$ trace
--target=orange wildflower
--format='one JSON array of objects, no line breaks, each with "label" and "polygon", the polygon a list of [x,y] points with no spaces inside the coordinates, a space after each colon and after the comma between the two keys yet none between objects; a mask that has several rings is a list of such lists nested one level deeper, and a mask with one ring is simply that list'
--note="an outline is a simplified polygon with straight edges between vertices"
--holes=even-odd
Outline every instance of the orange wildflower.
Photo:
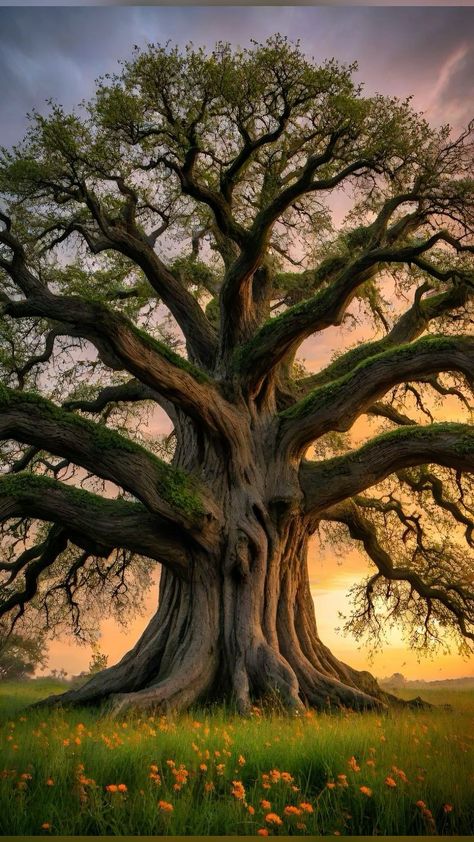
[{"label": "orange wildflower", "polygon": [[206,792],[210,792],[214,790],[215,788],[214,783],[212,782],[206,782],[204,788]]},{"label": "orange wildflower", "polygon": [[330,789],[334,789],[336,786],[336,784],[334,782],[330,781],[326,783],[326,788]]},{"label": "orange wildflower", "polygon": [[151,772],[157,774],[159,770],[158,766],[155,764],[151,764],[150,767],[149,766]]},{"label": "orange wildflower", "polygon": [[302,814],[302,810],[297,807],[292,805],[289,805],[284,808],[284,814],[287,815],[295,815],[299,816]]},{"label": "orange wildflower", "polygon": [[238,764],[241,766],[245,765],[246,761],[245,757],[243,755],[239,755],[238,760]]},{"label": "orange wildflower", "polygon": [[41,829],[44,830],[49,830],[51,829],[51,825],[49,822],[45,822],[41,825]]},{"label": "orange wildflower", "polygon": [[258,828],[257,834],[261,836],[268,836],[269,834],[269,833],[268,829],[264,828],[260,828],[259,830]]},{"label": "orange wildflower", "polygon": [[46,781],[46,785],[49,786],[54,786],[54,780],[52,778],[48,778]]},{"label": "orange wildflower", "polygon": [[123,792],[121,793],[127,792],[127,788],[126,784],[122,783],[120,784],[118,784],[117,788],[119,792]]},{"label": "orange wildflower", "polygon": [[233,787],[231,794],[238,800],[245,800],[245,789],[241,781],[236,781],[232,781]]},{"label": "orange wildflower", "polygon": [[313,806],[309,803],[305,802],[301,802],[299,805],[300,809],[304,812],[309,813],[313,813]]},{"label": "orange wildflower", "polygon": [[118,786],[115,784],[109,784],[111,785],[106,785],[105,790],[111,793],[116,793],[118,790]]},{"label": "orange wildflower", "polygon": [[299,830],[306,830],[306,824],[302,822],[297,822],[296,824],[296,828]]},{"label": "orange wildflower", "polygon": [[279,781],[281,777],[281,774],[279,770],[275,769],[270,771],[269,776],[272,782],[275,783]]},{"label": "orange wildflower", "polygon": [[267,800],[262,800],[261,799],[260,804],[263,810],[270,810],[271,808],[271,802],[270,802]]},{"label": "orange wildflower", "polygon": [[269,824],[273,824],[278,826],[283,824],[282,820],[278,814],[274,813],[268,813],[265,817],[265,821]]},{"label": "orange wildflower", "polygon": [[392,770],[397,777],[405,783],[408,783],[408,779],[406,775],[403,770],[400,769],[395,766],[392,766]]},{"label": "orange wildflower", "polygon": [[175,762],[172,760],[170,759],[166,761],[167,766],[171,768],[174,768],[175,766]]},{"label": "orange wildflower", "polygon": [[385,784],[390,788],[395,788],[397,785],[393,777],[391,776],[387,776],[385,779]]},{"label": "orange wildflower", "polygon": [[360,766],[358,765],[356,760],[354,756],[353,756],[347,761],[347,765],[350,770],[355,772],[359,772],[360,770]]},{"label": "orange wildflower", "polygon": [[255,813],[255,808],[253,806],[249,805],[247,809],[248,809],[248,813],[251,815],[254,815]]},{"label": "orange wildflower", "polygon": [[206,772],[208,767],[207,766],[205,763],[201,763],[199,767],[200,771],[205,772]]},{"label": "orange wildflower", "polygon": [[445,813],[448,813],[452,812],[453,808],[453,807],[451,804],[447,803],[443,805],[443,809]]},{"label": "orange wildflower", "polygon": [[175,809],[171,803],[161,800],[158,803],[158,807],[161,811],[166,812],[171,812]]},{"label": "orange wildflower", "polygon": [[370,767],[375,767],[375,761],[372,759],[370,759],[366,761],[366,765],[368,765]]},{"label": "orange wildflower", "polygon": [[372,796],[372,789],[366,786],[361,786],[360,788],[360,792],[368,797]]}]

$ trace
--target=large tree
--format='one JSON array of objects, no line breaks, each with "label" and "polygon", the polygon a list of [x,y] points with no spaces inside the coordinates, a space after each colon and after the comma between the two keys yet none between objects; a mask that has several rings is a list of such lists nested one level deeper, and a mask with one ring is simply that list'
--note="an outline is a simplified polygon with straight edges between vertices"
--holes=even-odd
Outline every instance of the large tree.
[{"label": "large tree", "polygon": [[[33,610],[54,625],[68,606],[78,633],[84,607],[138,600],[140,588],[155,564],[161,565],[158,610],[141,638],[122,660],[61,699],[89,703],[113,696],[117,706],[182,708],[203,699],[233,698],[243,712],[266,692],[276,693],[287,708],[344,704],[356,708],[379,706],[383,697],[374,679],[340,662],[318,638],[307,566],[308,541],[316,528],[332,529],[335,542],[351,539],[371,558],[372,574],[356,589],[352,631],[374,638],[393,621],[403,623],[413,647],[458,637],[464,647],[474,640],[474,595],[472,579],[474,434],[468,415],[474,358],[472,324],[474,192],[471,125],[460,135],[430,127],[407,100],[364,95],[352,68],[331,60],[319,66],[284,38],[277,36],[242,52],[220,43],[214,51],[150,46],[123,64],[120,74],[100,80],[93,100],[70,114],[53,102],[47,115],[33,114],[27,137],[1,157],[0,269],[2,280],[0,436],[4,443],[0,499],[5,549],[0,613],[15,620]],[[168,414],[174,433],[165,444],[141,425],[144,409]],[[322,362],[318,370],[306,371],[297,353],[308,337]],[[358,342],[347,345],[347,329],[355,322]],[[447,422],[440,395],[458,420]],[[336,335],[335,355],[323,356]]]}]

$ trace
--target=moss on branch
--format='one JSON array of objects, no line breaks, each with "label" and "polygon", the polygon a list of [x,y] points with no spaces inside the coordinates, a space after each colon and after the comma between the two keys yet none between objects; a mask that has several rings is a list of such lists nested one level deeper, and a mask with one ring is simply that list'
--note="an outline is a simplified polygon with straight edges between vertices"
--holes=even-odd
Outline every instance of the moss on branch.
[{"label": "moss on branch", "polygon": [[88,445],[98,452],[109,450],[135,455],[146,459],[153,469],[157,492],[172,508],[192,517],[200,517],[205,511],[195,480],[184,472],[168,464],[149,451],[114,430],[61,408],[50,401],[34,393],[16,391],[0,384],[0,411],[16,410],[28,412],[31,407],[39,411],[44,421],[52,421],[73,438],[80,434],[85,434],[88,439]]},{"label": "moss on branch", "polygon": [[292,406],[280,413],[280,419],[285,420],[297,420],[316,414],[324,409],[350,385],[352,379],[358,378],[365,373],[369,374],[372,367],[390,365],[394,367],[399,363],[416,359],[417,355],[428,355],[431,359],[440,354],[459,351],[474,352],[474,342],[467,337],[461,336],[446,337],[442,336],[427,336],[414,343],[407,343],[371,356],[357,364],[352,370],[331,382],[316,388],[301,400]]}]

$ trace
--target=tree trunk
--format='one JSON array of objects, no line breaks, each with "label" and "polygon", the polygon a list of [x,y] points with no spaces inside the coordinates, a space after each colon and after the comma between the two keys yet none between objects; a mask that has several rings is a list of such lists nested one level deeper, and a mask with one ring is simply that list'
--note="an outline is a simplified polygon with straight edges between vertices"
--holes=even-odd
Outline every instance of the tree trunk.
[{"label": "tree trunk", "polygon": [[[96,675],[82,687],[55,698],[58,702],[89,703],[111,698],[116,713],[128,707],[180,710],[198,702],[233,700],[240,712],[247,713],[254,702],[270,695],[286,709],[298,712],[306,706],[321,708],[345,706],[359,710],[383,706],[384,695],[370,674],[356,672],[336,659],[319,639],[308,578],[307,551],[311,528],[300,509],[291,481],[268,502],[275,475],[281,484],[281,465],[276,474],[266,453],[259,460],[242,458],[237,465],[228,460],[223,473],[224,455],[207,446],[199,450],[188,438],[188,447],[182,447],[175,461],[190,471],[198,458],[206,466],[207,484],[214,477],[215,494],[226,511],[220,551],[216,556],[197,551],[190,558],[191,579],[185,582],[167,569],[162,569],[157,612],[134,648],[116,665]],[[187,431],[181,430],[183,442]]]}]

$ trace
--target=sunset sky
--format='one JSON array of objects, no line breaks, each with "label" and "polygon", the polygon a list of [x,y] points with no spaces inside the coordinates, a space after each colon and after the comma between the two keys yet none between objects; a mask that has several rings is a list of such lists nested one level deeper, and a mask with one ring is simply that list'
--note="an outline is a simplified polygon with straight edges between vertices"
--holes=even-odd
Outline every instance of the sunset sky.
[{"label": "sunset sky", "polygon": [[[96,77],[117,70],[118,59],[130,57],[133,46],[151,41],[201,44],[212,47],[218,39],[245,46],[252,37],[259,41],[278,31],[300,41],[304,50],[318,60],[334,57],[344,62],[359,62],[358,79],[365,81],[366,91],[402,96],[413,95],[413,105],[435,124],[449,123],[461,129],[474,114],[474,7],[374,7],[303,6],[191,7],[113,7],[25,8],[0,7],[0,77],[3,85],[0,100],[0,145],[9,146],[20,139],[25,129],[27,111],[45,108],[45,100],[52,97],[69,108],[92,93]],[[360,668],[370,668],[378,677],[400,671],[409,677],[442,678],[473,674],[472,664],[454,655],[418,662],[397,637],[371,665],[352,639],[336,635],[337,611],[345,608],[347,590],[366,568],[366,562],[356,550],[337,564],[329,551],[321,554],[313,541],[310,569],[321,637],[339,657]],[[144,615],[123,632],[110,621],[103,624],[101,646],[112,663],[132,645],[156,603],[156,594],[150,594]],[[63,667],[71,674],[87,667],[91,651],[63,639],[52,644],[49,667]],[[304,355],[308,365],[316,365],[322,351],[329,351],[330,335],[323,350],[307,342]],[[166,431],[166,419],[159,417],[156,424],[157,431]]]}]

